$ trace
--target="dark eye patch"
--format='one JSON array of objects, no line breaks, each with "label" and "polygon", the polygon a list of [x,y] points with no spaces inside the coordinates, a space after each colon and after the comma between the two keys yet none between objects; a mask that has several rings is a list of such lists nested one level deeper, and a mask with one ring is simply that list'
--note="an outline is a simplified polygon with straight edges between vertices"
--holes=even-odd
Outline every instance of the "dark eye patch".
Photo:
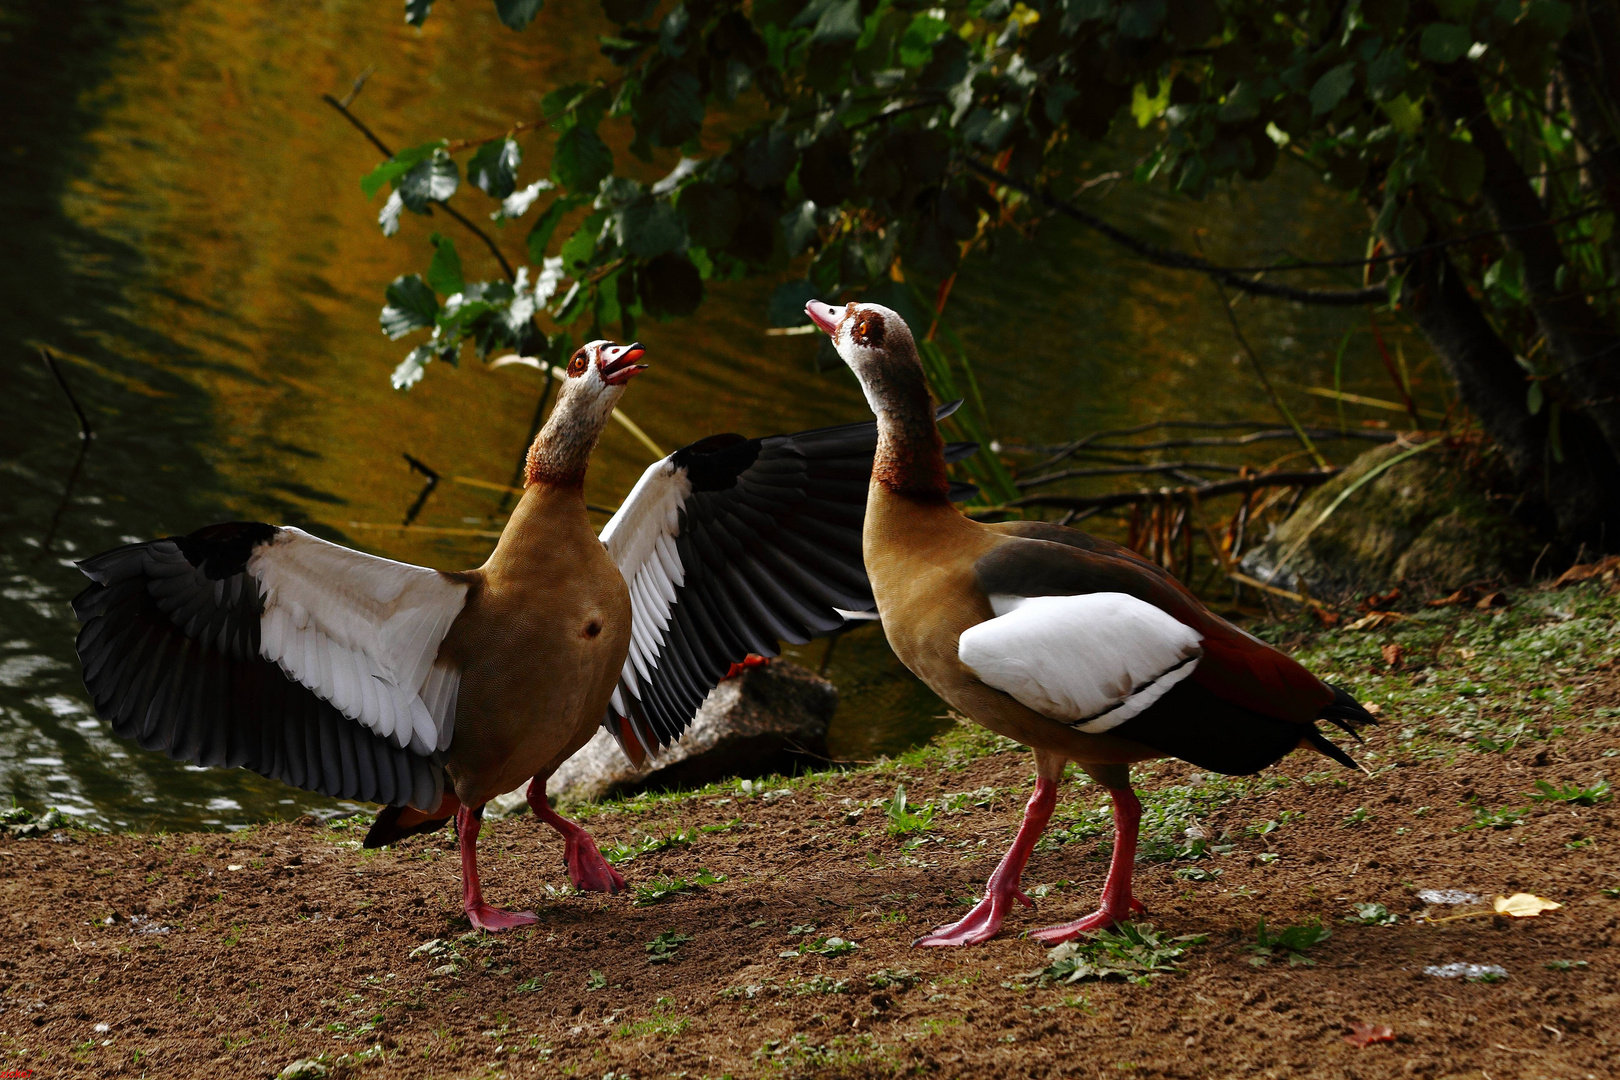
[{"label": "dark eye patch", "polygon": [[883,317],[875,313],[862,313],[857,316],[857,320],[852,335],[855,341],[864,346],[876,348],[882,346],[885,329]]}]

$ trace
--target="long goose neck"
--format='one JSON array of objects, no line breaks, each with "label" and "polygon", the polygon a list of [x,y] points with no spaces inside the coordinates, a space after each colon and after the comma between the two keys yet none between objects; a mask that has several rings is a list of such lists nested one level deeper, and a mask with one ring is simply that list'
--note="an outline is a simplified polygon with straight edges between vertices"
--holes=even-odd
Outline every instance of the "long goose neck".
[{"label": "long goose neck", "polygon": [[576,487],[582,489],[589,460],[602,429],[605,413],[599,416],[584,402],[575,402],[566,388],[529,450],[526,459],[525,488],[541,483],[556,487]]},{"label": "long goose neck", "polygon": [[917,500],[948,502],[948,485],[942,440],[921,366],[913,354],[888,365],[867,389],[877,414],[878,440],[872,479],[891,491]]}]

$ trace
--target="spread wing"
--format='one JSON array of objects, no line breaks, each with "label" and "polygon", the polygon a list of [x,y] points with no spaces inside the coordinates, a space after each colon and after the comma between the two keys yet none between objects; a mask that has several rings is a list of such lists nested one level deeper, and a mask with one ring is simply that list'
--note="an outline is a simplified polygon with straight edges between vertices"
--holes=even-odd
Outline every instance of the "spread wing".
[{"label": "spread wing", "polygon": [[438,658],[439,645],[464,604],[467,585],[446,574],[358,553],[291,527],[229,522],[190,534],[117,548],[79,564],[92,583],[73,602],[82,626],[77,645],[87,687],[101,716],[122,736],[194,764],[243,767],[327,795],[432,809],[442,793],[442,770],[434,759],[452,740],[459,672]]},{"label": "spread wing", "polygon": [[[871,610],[874,605],[861,554],[861,533],[877,435],[875,423],[867,422],[757,439],[721,434],[688,446],[649,467],[600,536],[629,586],[633,612],[631,649],[604,723],[634,759],[667,745],[682,733],[710,690],[746,655],[776,656],[780,641],[799,643],[841,628],[847,616]],[[946,449],[950,461],[972,454],[976,444],[954,444]],[[947,416],[959,402],[940,410]]]}]

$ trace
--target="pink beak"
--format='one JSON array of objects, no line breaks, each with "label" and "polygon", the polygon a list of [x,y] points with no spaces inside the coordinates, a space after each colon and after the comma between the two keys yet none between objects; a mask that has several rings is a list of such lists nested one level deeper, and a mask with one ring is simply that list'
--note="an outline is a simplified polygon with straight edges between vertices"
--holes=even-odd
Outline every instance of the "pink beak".
[{"label": "pink beak", "polygon": [[611,345],[600,350],[598,364],[603,381],[609,385],[623,385],[640,372],[647,370],[648,365],[637,363],[645,353],[645,349],[639,342],[626,346]]},{"label": "pink beak", "polygon": [[846,310],[822,302],[811,300],[806,304],[805,311],[815,325],[830,336],[835,336]]}]

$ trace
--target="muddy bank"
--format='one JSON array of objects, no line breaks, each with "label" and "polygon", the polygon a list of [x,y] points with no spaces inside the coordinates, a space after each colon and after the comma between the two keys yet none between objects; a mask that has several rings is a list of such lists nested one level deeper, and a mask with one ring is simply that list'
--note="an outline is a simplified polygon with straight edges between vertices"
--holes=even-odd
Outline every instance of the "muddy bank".
[{"label": "muddy bank", "polygon": [[[1161,934],[1200,936],[1168,972],[1145,981],[1043,985],[1027,978],[1049,955],[1019,933],[1091,911],[1107,865],[1107,803],[1095,788],[1071,784],[1026,880],[1039,909],[1016,912],[997,941],[964,951],[911,950],[913,936],[964,911],[1009,841],[1033,776],[1028,753],[964,727],[927,750],[870,767],[601,804],[585,816],[637,891],[615,897],[569,894],[555,836],[528,816],[488,824],[481,846],[491,902],[536,910],[539,926],[504,936],[471,935],[461,912],[451,836],[418,837],[379,853],[359,849],[364,823],[268,825],[237,834],[107,835],[67,829],[0,841],[0,893],[9,946],[0,957],[0,1069],[32,1069],[35,1076],[274,1076],[296,1059],[315,1058],[334,1076],[945,1076],[1608,1077],[1620,1072],[1620,876],[1615,806],[1600,783],[1614,772],[1620,677],[1611,659],[1617,602],[1595,588],[1521,595],[1499,612],[1443,610],[1296,641],[1314,666],[1354,685],[1387,719],[1362,753],[1371,777],[1298,753],[1260,778],[1227,780],[1167,762],[1138,771],[1147,812],[1137,888]],[[1332,936],[1256,967],[1258,921],[1273,932],[1318,921]],[[1521,890],[1564,905],[1536,919],[1439,918],[1486,909],[1492,896]],[[1423,969],[1458,962],[1500,966],[1498,982],[1435,978]],[[1343,1040],[1353,1022],[1389,1026],[1395,1041],[1357,1049]],[[1484,899],[1451,907],[1425,901],[1420,889],[1463,889]],[[891,811],[903,784],[909,817]]]}]

